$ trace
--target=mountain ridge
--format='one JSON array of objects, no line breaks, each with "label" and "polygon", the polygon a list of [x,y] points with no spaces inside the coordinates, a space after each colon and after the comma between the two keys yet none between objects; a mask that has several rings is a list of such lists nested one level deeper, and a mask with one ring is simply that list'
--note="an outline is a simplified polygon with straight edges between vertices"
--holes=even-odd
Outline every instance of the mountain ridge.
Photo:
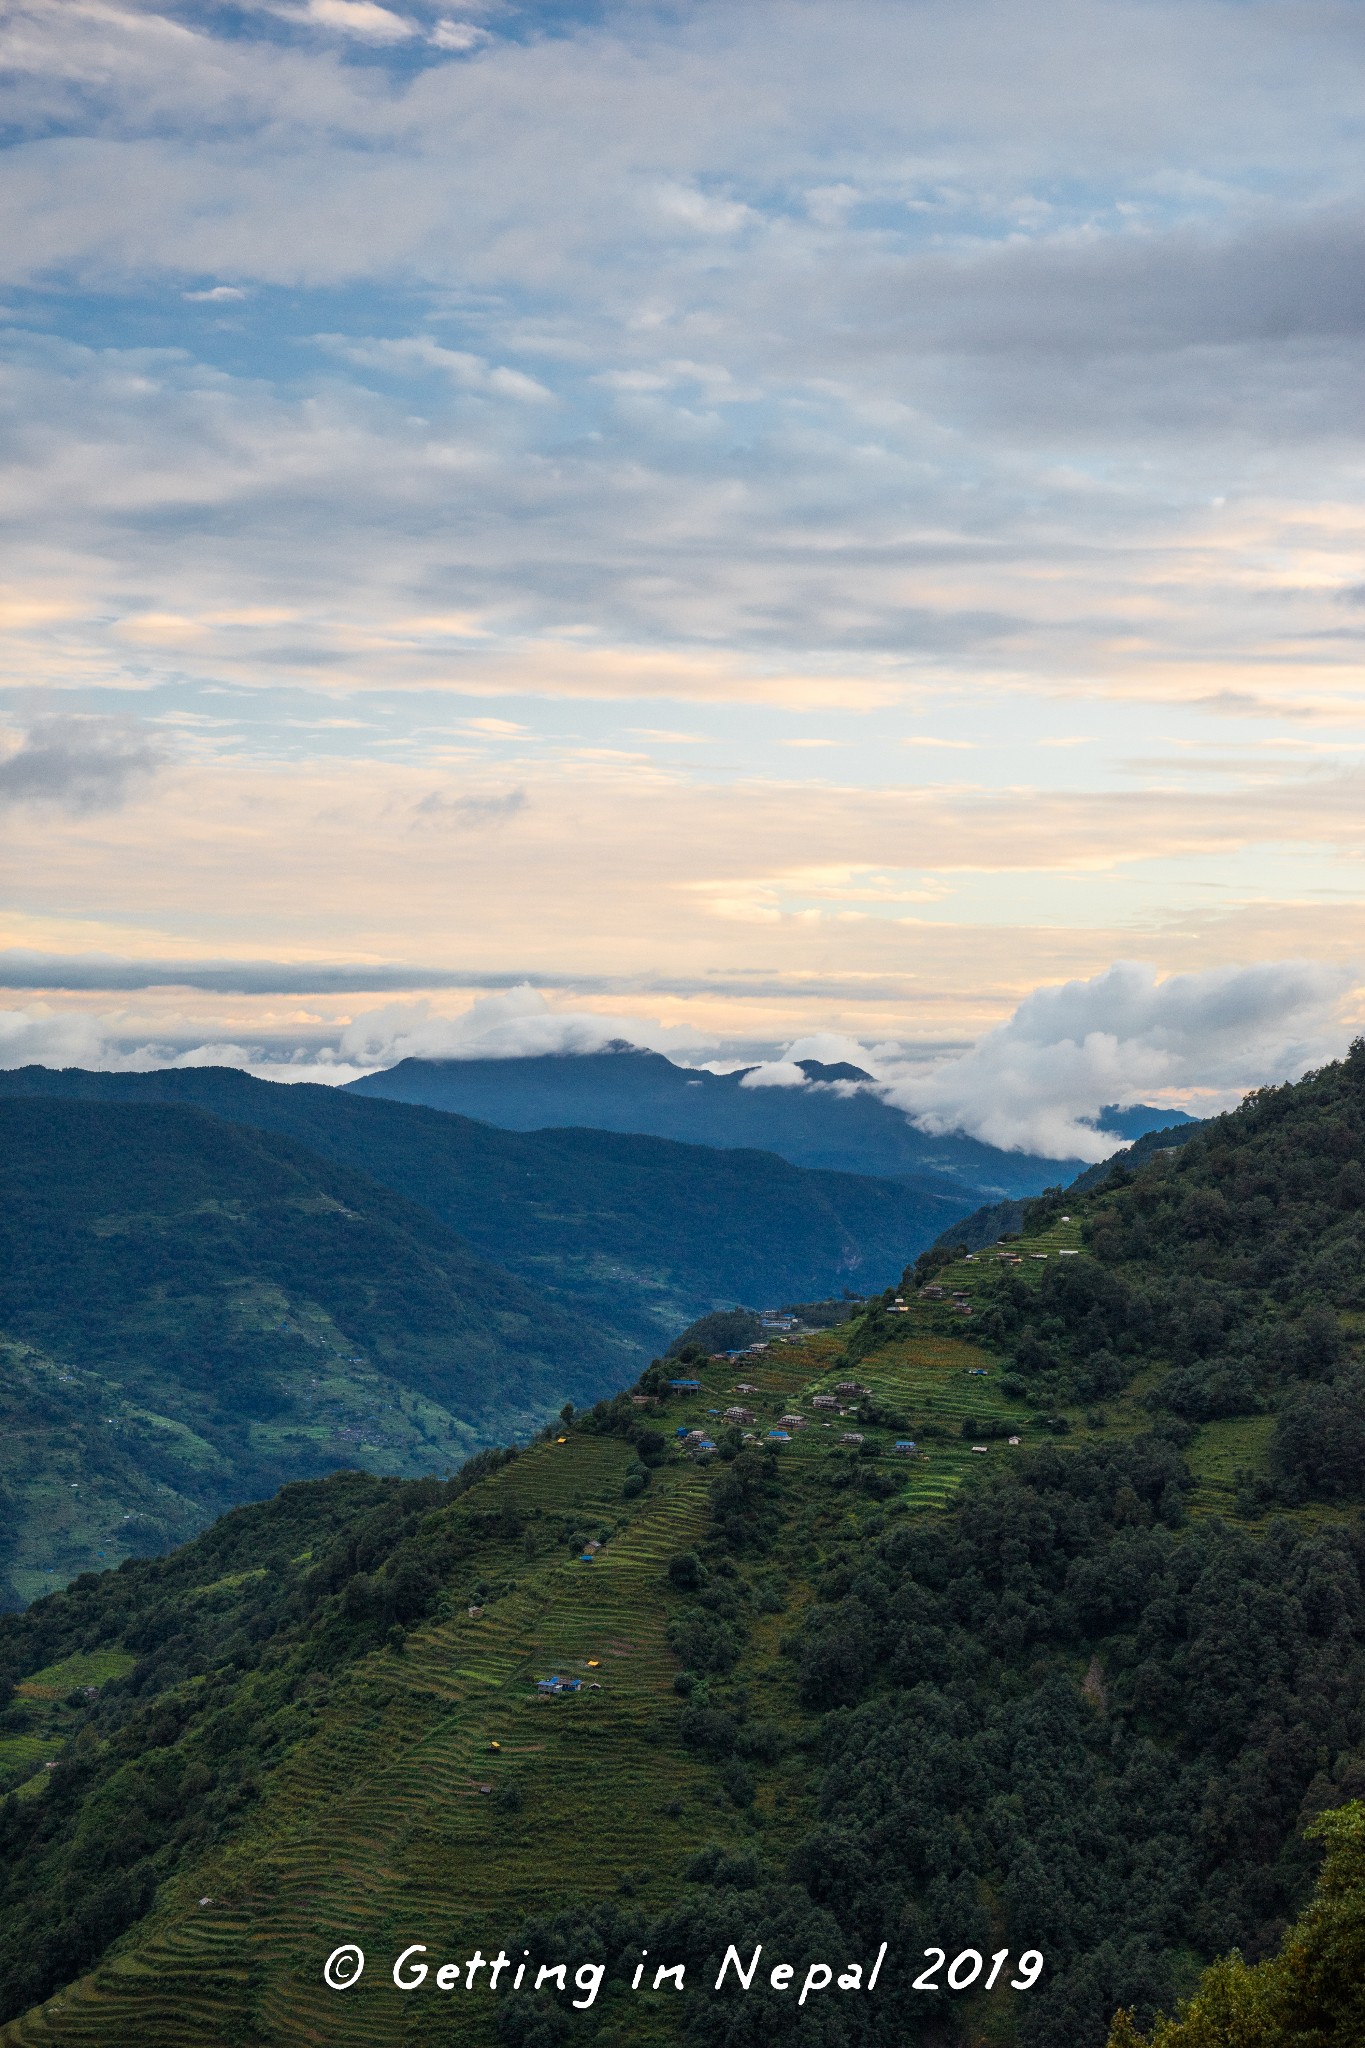
[{"label": "mountain ridge", "polygon": [[931,1138],[861,1084],[838,1078],[789,1087],[744,1085],[747,1069],[724,1075],[678,1067],[663,1055],[619,1042],[599,1053],[484,1060],[403,1060],[391,1069],[344,1084],[344,1093],[422,1103],[522,1131],[570,1124],[727,1148],[749,1146],[770,1150],[798,1166],[907,1180],[947,1195],[1013,1197],[1035,1193],[1065,1170],[1079,1171],[1084,1161],[1060,1162],[1003,1152],[962,1134]]},{"label": "mountain ridge", "polygon": [[519,1134],[449,1112],[312,1085],[272,1083],[230,1069],[196,1068],[129,1075],[32,1068],[0,1072],[0,1097],[187,1102],[233,1122],[275,1133],[361,1171],[428,1209],[483,1256],[543,1290],[560,1306],[615,1331],[649,1356],[699,1315],[737,1301],[812,1300],[850,1286],[867,1292],[972,1204],[966,1194],[794,1166],[774,1155],[742,1147],[722,1150],[632,1134],[565,1128]]},{"label": "mountain ridge", "polygon": [[[661,1366],[453,1492],[363,1479],[306,1486],[224,1522],[181,1554],[86,1578],[0,1624],[0,1673],[13,1687],[0,1757],[19,1793],[0,1808],[2,2048],[179,2047],[199,2013],[222,2038],[283,2048],[397,2048],[414,2033],[461,2048],[747,2047],[790,2034],[799,2048],[900,2048],[904,2041],[1101,2048],[1121,2007],[1146,2031],[1217,1956],[1270,1957],[1311,1893],[1318,1851],[1303,1825],[1365,1787],[1365,1045],[1347,1060],[1249,1103],[1095,1189],[1036,1203],[1021,1243],[948,1265],[922,1290],[913,1268],[841,1326],[747,1356]],[[498,1951],[601,1967],[600,1996],[575,2008],[575,1987],[395,1993],[391,1958],[418,1940],[431,1964]],[[878,1998],[709,1993],[727,1942],[802,1964],[885,1954]],[[641,1951],[685,1965],[686,1992],[631,1993]],[[321,1976],[338,1941],[366,1950],[364,1980],[339,1998]],[[985,1989],[983,1957],[1004,1952],[1014,1974]]]},{"label": "mountain ridge", "polygon": [[427,1211],[365,1176],[280,1137],[226,1122],[188,1105],[90,1103],[0,1100],[0,1484],[8,1509],[0,1539],[0,1566],[27,1595],[90,1565],[179,1541],[229,1506],[348,1463],[406,1476],[459,1465],[476,1449],[533,1431],[565,1399],[595,1398],[640,1369],[639,1349],[548,1302],[518,1277],[491,1264]]}]

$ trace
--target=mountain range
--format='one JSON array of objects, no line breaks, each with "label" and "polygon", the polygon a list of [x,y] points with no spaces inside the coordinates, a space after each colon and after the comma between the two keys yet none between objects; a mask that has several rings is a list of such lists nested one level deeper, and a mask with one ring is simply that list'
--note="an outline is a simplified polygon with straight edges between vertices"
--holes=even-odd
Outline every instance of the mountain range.
[{"label": "mountain range", "polygon": [[[1344,1060],[1025,1212],[1021,1236],[960,1258],[928,1252],[846,1321],[745,1359],[663,1364],[510,1454],[483,1452],[449,1483],[340,1472],[235,1511],[175,1553],[89,1574],[0,1623],[0,1967],[0,2048],[172,2048],[216,2038],[247,2048],[385,2048],[418,2038],[461,2048],[739,2048],[790,2036],[798,2047],[1201,2048],[1351,2048],[1359,2039],[1365,1888],[1365,1646],[1365,1045]],[[712,1990],[728,1944],[765,1965],[751,1992]],[[329,1990],[323,1971],[342,1943],[364,1952],[350,1989]],[[488,1983],[487,1957],[527,1960],[526,1982]],[[686,1977],[636,1989],[645,1957]],[[155,1177],[127,1185],[130,1218],[155,1195]],[[1152,2033],[1157,2014],[1195,1995],[1190,2017]]]},{"label": "mountain range", "polygon": [[428,1210],[479,1252],[539,1288],[547,1298],[594,1319],[638,1346],[657,1349],[701,1312],[742,1301],[756,1306],[873,1288],[976,1201],[975,1191],[947,1182],[925,1187],[858,1174],[799,1168],[770,1152],[689,1144],[607,1130],[559,1128],[510,1131],[454,1113],[329,1087],[273,1084],[230,1069],[202,1068],[123,1074],[30,1067],[0,1073],[0,1101],[19,1097],[189,1106],[307,1147],[324,1159],[356,1169]]},{"label": "mountain range", "polygon": [[593,1400],[639,1368],[639,1347],[567,1310],[479,1254],[422,1206],[289,1140],[220,1120],[190,1106],[31,1100],[0,1101],[0,1599],[28,1598],[86,1568],[182,1541],[228,1506],[349,1463],[401,1474],[453,1469],[482,1445],[529,1433],[563,1400]]},{"label": "mountain range", "polygon": [[776,1304],[872,1290],[968,1204],[894,1182],[797,1168],[771,1154],[577,1130],[514,1134],[440,1111],[212,1069],[133,1075],[31,1069],[0,1075],[4,1264],[0,1279],[0,1598],[17,1604],[85,1569],[181,1541],[226,1507],[346,1463],[402,1476],[450,1469],[478,1447],[522,1438],[567,1401],[579,1404],[626,1384],[685,1324],[739,1301]]},{"label": "mountain range", "polygon": [[[928,1135],[882,1098],[871,1075],[851,1063],[828,1064],[809,1059],[795,1063],[807,1077],[805,1085],[754,1085],[755,1068],[723,1074],[680,1067],[662,1055],[619,1043],[595,1054],[452,1060],[405,1059],[391,1069],[347,1083],[346,1092],[444,1109],[517,1131],[569,1126],[644,1134],[719,1148],[754,1147],[772,1151],[795,1165],[903,1180],[928,1192],[965,1195],[971,1203],[1032,1195],[1053,1183],[1069,1181],[1085,1164],[1001,1150],[962,1134]],[[1098,1126],[1120,1146],[1155,1128],[1189,1121],[1184,1114],[1139,1106],[1101,1110]]]}]

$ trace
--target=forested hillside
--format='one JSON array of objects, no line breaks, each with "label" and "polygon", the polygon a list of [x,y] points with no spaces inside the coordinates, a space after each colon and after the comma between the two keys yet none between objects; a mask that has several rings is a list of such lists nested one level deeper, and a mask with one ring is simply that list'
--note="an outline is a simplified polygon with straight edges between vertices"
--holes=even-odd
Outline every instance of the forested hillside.
[{"label": "forested hillside", "polygon": [[1305,1501],[1356,1498],[1365,1472],[1365,1388],[1356,1339],[1365,1302],[1365,1049],[1357,1045],[1346,1060],[1294,1086],[1263,1090],[1176,1151],[1158,1151],[1136,1172],[1120,1163],[1093,1193],[1054,1194],[1027,1211],[1029,1228],[1039,1228],[1072,1204],[1089,1257],[1050,1264],[1035,1286],[1020,1268],[997,1280],[975,1317],[974,1334],[1007,1354],[1007,1389],[1040,1405],[1102,1401],[1141,1377],[1147,1404],[1188,1424],[1261,1417],[1269,1434],[1269,1466],[1247,1473],[1241,1506],[1248,1512]]},{"label": "forested hillside", "polygon": [[561,1401],[607,1392],[638,1368],[638,1354],[491,1265],[426,1212],[367,1178],[288,1143],[184,1108],[16,1100],[0,1103],[0,1481],[5,1490],[0,1576],[27,1598],[91,1565],[184,1540],[226,1507],[346,1463],[411,1474],[449,1469],[481,1446],[533,1430]]},{"label": "forested hillside", "polygon": [[651,1355],[694,1319],[716,1307],[814,1299],[850,1287],[862,1293],[881,1286],[976,1198],[850,1174],[804,1171],[773,1155],[578,1128],[512,1133],[445,1112],[323,1087],[267,1083],[229,1069],[193,1069],[132,1075],[26,1069],[0,1074],[0,1096],[40,1096],[71,1100],[181,1103],[292,1140],[339,1164],[359,1169],[435,1215],[479,1251],[561,1304]]},{"label": "forested hillside", "polygon": [[[0,1624],[0,1654],[14,1681],[2,1855],[24,1928],[5,1956],[8,2012],[61,1983],[62,1993],[0,2033],[5,2048],[89,2048],[112,2039],[179,2048],[195,2013],[227,2040],[363,2048],[417,2037],[484,2048],[749,2048],[788,2037],[800,2048],[1102,2048],[1152,2034],[1172,2048],[1348,2048],[1359,1979],[1328,1965],[1360,1918],[1308,1918],[1326,1814],[1365,1792],[1365,1466],[1324,1458],[1326,1412],[1339,1432],[1357,1412],[1360,1265],[1353,1250],[1365,1195],[1365,1048],[1296,1087],[1264,1092],[1172,1154],[1030,1212],[1022,1237],[954,1261],[937,1254],[846,1323],[745,1356],[651,1365],[635,1388],[569,1418],[459,1494],[354,1478],[303,1489],[214,1530],[184,1554],[88,1579]],[[600,1997],[553,1985],[441,1992],[433,1966],[476,1951],[601,1967]],[[797,1965],[857,1963],[859,1987],[711,1989],[727,1943]],[[341,1994],[323,1985],[323,1961],[344,1940],[368,1955],[363,1981]],[[1219,2033],[1219,1996],[1271,2016],[1282,2034]],[[630,1988],[642,1952],[684,1967],[685,1990]],[[419,1940],[434,1971],[419,1992],[394,1989],[392,1958]],[[1323,1899],[1358,1888],[1348,1815]],[[1317,2033],[1292,2031],[1310,1961]],[[196,1622],[202,1601],[226,1602],[221,1629]],[[875,1995],[863,1974],[886,1943]]]}]

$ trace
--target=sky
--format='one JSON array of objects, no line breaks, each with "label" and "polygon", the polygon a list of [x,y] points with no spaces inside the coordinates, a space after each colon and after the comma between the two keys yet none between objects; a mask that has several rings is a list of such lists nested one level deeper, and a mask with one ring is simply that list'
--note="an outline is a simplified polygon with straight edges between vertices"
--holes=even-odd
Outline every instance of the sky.
[{"label": "sky", "polygon": [[1116,1098],[1218,1105],[1342,1050],[1361,1019],[1365,580],[1365,15],[1358,5],[1260,0],[871,0],[445,7],[436,0],[5,0],[0,208],[0,821],[7,881],[0,924],[0,1060],[115,1065],[217,1057],[339,1078],[412,1049],[589,1045],[620,1034],[697,1061],[781,1063],[797,1042],[856,1046],[919,1117],[1033,1143]]}]

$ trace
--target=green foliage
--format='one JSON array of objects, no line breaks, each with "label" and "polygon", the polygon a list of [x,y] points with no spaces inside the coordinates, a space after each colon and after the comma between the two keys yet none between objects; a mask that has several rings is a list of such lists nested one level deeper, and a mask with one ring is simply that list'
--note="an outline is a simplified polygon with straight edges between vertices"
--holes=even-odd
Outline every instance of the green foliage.
[{"label": "green foliage", "polygon": [[[138,1567],[136,1615],[97,1607],[40,1637],[47,1601],[15,1622],[24,1684],[8,1711],[53,1732],[65,1772],[95,1768],[48,1844],[64,1781],[6,1807],[8,1896],[35,1901],[13,1953],[15,1983],[51,1925],[83,1956],[139,1911],[149,1885],[193,1887],[202,1843],[228,1843],[261,1992],[214,1980],[243,2039],[269,2009],[305,2027],[298,1930],[327,1912],[395,1927],[445,1918],[442,1940],[488,1926],[537,1960],[598,1959],[626,1982],[644,1947],[711,1982],[727,1943],[789,1956],[868,1957],[890,1944],[878,1998],[796,2005],[768,1991],[631,2004],[621,1988],[579,2012],[568,1994],[499,2001],[495,2030],[509,2048],[674,2039],[685,2048],[904,2048],[908,2011],[926,2042],[1099,2048],[1126,2007],[1111,2048],[1134,2048],[1217,1958],[1204,2033],[1155,2035],[1162,2048],[1340,2048],[1361,2037],[1357,1821],[1342,1820],[1321,1893],[1339,1917],[1302,1919],[1274,1977],[1285,1929],[1310,1896],[1318,1850],[1309,1821],[1365,1787],[1365,1529],[1352,1501],[1360,1278],[1344,1254],[1364,1059],[1265,1098],[1067,1204],[1017,1270],[983,1260],[954,1273],[973,1309],[878,1297],[838,1335],[764,1354],[754,1408],[797,1408],[866,1358],[856,1454],[814,1419],[781,1450],[724,1440],[722,1456],[694,1461],[671,1438],[723,1408],[737,1374],[704,1359],[697,1394],[669,1394],[666,1364],[537,1441],[508,1473],[422,1510],[360,1475],[327,1483],[337,1525],[270,1545],[268,1514],[304,1512],[284,1494],[239,1547],[172,1584],[181,1556]],[[41,2022],[73,2048],[101,2015],[169,2009],[198,1935],[160,1910],[125,1937],[131,1966],[97,1974],[89,2011]],[[926,1948],[1041,1949],[1047,1969],[1028,1996],[913,1993]],[[315,2007],[350,2040],[396,2040],[414,2010],[378,1996]],[[1243,1495],[1282,1512],[1241,1527],[1207,1514],[1210,1448],[1243,1468]],[[71,1658],[105,1647],[139,1661],[83,1705]],[[376,1700],[402,1685],[410,1754],[375,1756]],[[1023,1447],[1000,1446],[1002,1373],[983,1371],[982,1336],[1012,1363]],[[576,1658],[593,1677],[580,1696],[539,1701],[529,1679]],[[884,1420],[905,1414],[928,1450],[916,1461],[885,1454]],[[303,1708],[326,1683],[337,1747],[300,1731]],[[455,2038],[482,2039],[464,2002],[422,2010]],[[117,1703],[155,1655],[135,1726]],[[80,1862],[87,1827],[123,1860]],[[290,1799],[311,1769],[316,1825]],[[1231,2032],[1238,2002],[1274,2032]],[[227,1602],[210,1639],[193,1603]],[[590,1532],[606,1545],[590,1568],[575,1557]]]},{"label": "green foliage", "polygon": [[1158,1146],[1098,1180],[1092,1192],[1050,1190],[1027,1207],[1027,1228],[1037,1231],[1056,1221],[1067,1203],[1079,1222],[1090,1257],[1048,1259],[1040,1277],[1027,1268],[995,1277],[983,1293],[973,1335],[1006,1353],[1010,1388],[1048,1408],[1112,1397],[1145,1368],[1162,1368],[1151,1402],[1195,1424],[1274,1409],[1280,1414],[1274,1459],[1282,1502],[1359,1496],[1365,1481],[1365,1395],[1347,1352],[1342,1320],[1365,1305],[1365,1045],[1357,1044],[1346,1059],[1292,1086],[1258,1091],[1236,1112],[1193,1130],[1174,1152]]},{"label": "green foliage", "polygon": [[[341,1167],[353,1168],[427,1210],[487,1259],[521,1277],[554,1304],[590,1321],[636,1352],[620,1380],[683,1324],[735,1301],[814,1301],[867,1275],[872,1285],[940,1230],[961,1205],[961,1197],[849,1172],[794,1166],[768,1150],[722,1149],[601,1129],[504,1130],[466,1116],[348,1089],[263,1082],[235,1071],[208,1068],[121,1076],[34,1068],[0,1074],[0,1094],[143,1104],[174,1102],[286,1139]],[[894,1127],[910,1128],[878,1102],[869,1106]],[[1012,1157],[977,1148],[997,1166],[1009,1167]],[[587,1067],[589,1061],[560,1061],[562,1068]]]},{"label": "green foliage", "polygon": [[731,1309],[715,1311],[691,1324],[670,1346],[667,1354],[668,1358],[681,1359],[685,1353],[704,1356],[740,1349],[759,1340],[762,1334],[762,1324],[756,1311],[737,1306]]},{"label": "green foliage", "polygon": [[1148,2037],[1140,2034],[1130,2013],[1119,2014],[1109,2038],[1109,2048],[1358,2048],[1365,2035],[1365,1806],[1356,1801],[1319,1817],[1306,1832],[1326,1844],[1326,1859],[1311,1902],[1287,1935],[1279,1955],[1251,1967],[1236,1953],[1211,1966],[1177,2019],[1160,2019]]},{"label": "green foliage", "polygon": [[312,1730],[350,1667],[384,1640],[395,1625],[410,1626],[430,1611],[452,1570],[487,1538],[476,1508],[459,1505],[470,1487],[504,1460],[486,1453],[449,1484],[384,1480],[349,1471],[317,1484],[288,1486],[270,1502],[228,1514],[203,1536],[164,1560],[130,1561],[115,1573],[87,1574],[18,1615],[0,1619],[0,1698],[13,1698],[15,1685],[71,1663],[93,1641],[120,1675],[50,1705],[18,1694],[18,1710],[59,1757],[40,1800],[11,1797],[0,1803],[0,2020],[22,2010],[83,1970],[150,1907],[160,1880],[240,1826],[273,1771]]},{"label": "green foliage", "polygon": [[[1358,1530],[1278,1531],[1266,1542],[1209,1522],[1175,1533],[1190,1479],[1171,1444],[1155,1437],[1119,1446],[1032,1453],[997,1482],[967,1497],[945,1526],[903,1525],[847,1555],[828,1599],[811,1609],[792,1647],[803,1699],[826,1714],[820,1820],[791,1865],[815,1902],[836,1916],[855,1952],[897,1925],[911,1955],[951,1926],[964,1944],[1038,1946],[1048,1958],[1047,1980],[1020,2011],[1019,2043],[1082,2048],[1102,2040],[1113,2007],[1129,2003],[1147,2015],[1173,1994],[1172,1952],[1185,1945],[1208,1958],[1234,1943],[1253,1954],[1272,1944],[1306,1872],[1293,1832],[1302,1806],[1365,1764],[1365,1539]],[[987,1944],[978,1914],[987,1887],[1001,1916]],[[1097,1654],[1103,1678],[1084,1696],[1078,1671]]]}]

